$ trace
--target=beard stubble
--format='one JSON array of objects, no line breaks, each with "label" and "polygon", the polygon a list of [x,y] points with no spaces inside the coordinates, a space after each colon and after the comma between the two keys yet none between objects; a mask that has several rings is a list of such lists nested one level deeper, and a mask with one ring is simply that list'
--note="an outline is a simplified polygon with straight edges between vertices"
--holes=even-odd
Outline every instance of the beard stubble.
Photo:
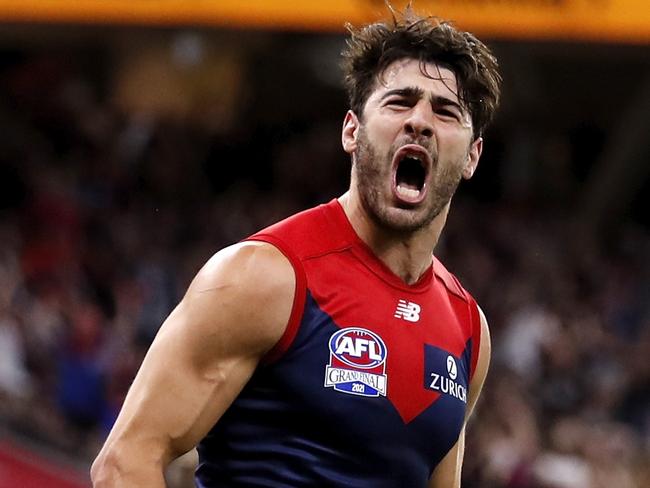
[{"label": "beard stubble", "polygon": [[394,203],[391,187],[391,167],[393,156],[400,146],[391,148],[384,158],[378,155],[368,138],[362,126],[358,138],[358,148],[355,154],[353,170],[356,174],[357,189],[366,212],[377,226],[392,233],[410,234],[425,227],[435,219],[450,201],[462,178],[462,165],[457,162],[451,162],[441,167],[438,160],[434,158],[429,183],[428,194],[424,202],[416,206],[399,206]]}]

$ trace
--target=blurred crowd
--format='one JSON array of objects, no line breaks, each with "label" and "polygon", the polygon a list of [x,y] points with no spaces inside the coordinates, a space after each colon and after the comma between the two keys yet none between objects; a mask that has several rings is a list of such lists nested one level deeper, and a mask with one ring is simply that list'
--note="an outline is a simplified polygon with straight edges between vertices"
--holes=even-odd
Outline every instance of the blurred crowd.
[{"label": "blurred crowd", "polygon": [[616,250],[586,249],[566,218],[556,213],[520,213],[500,207],[492,209],[470,205],[454,210],[444,247],[451,266],[478,298],[488,317],[493,337],[493,362],[479,410],[469,432],[465,471],[466,487],[508,487],[589,488],[650,486],[650,354],[650,329],[648,273],[649,237],[628,227],[618,238]]},{"label": "blurred crowd", "polygon": [[[139,365],[160,324],[182,296],[193,275],[213,252],[291,213],[337,196],[347,185],[348,162],[338,147],[339,120],[315,120],[273,130],[248,119],[246,129],[216,130],[189,121],[120,111],[92,81],[55,58],[35,56],[2,65],[0,87],[5,95],[0,102],[0,421],[7,428],[88,463],[94,457],[112,424]],[[449,223],[436,252],[477,298],[492,325],[493,361],[486,388],[468,432],[463,486],[467,488],[640,488],[650,486],[650,239],[646,228],[623,222],[608,242],[584,239],[576,233],[571,214],[521,196],[488,200],[461,192],[453,205]],[[479,171],[490,172],[487,163]]]}]

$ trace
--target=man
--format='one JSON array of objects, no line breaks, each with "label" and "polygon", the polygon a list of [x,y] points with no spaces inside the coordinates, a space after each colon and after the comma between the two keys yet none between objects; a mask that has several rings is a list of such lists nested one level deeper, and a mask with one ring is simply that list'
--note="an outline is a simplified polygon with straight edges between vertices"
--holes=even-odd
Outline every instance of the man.
[{"label": "man", "polygon": [[164,487],[163,472],[170,461],[198,444],[199,464],[195,478],[199,487],[244,486],[459,487],[464,447],[464,428],[486,377],[490,346],[486,321],[473,299],[432,254],[447,217],[451,199],[460,180],[474,175],[482,149],[482,133],[498,104],[500,79],[494,57],[478,39],[437,20],[417,18],[410,9],[389,21],[353,30],[343,59],[351,105],[343,124],[341,144],[352,160],[351,189],[338,199],[292,217],[216,254],[198,273],[180,304],[163,324],[129,392],[120,415],[91,471],[96,487]]}]

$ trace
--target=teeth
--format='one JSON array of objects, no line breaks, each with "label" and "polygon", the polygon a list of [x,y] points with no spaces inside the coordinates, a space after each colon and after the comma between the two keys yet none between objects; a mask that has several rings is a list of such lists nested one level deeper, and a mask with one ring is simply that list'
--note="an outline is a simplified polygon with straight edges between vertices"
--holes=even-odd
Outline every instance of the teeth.
[{"label": "teeth", "polygon": [[403,197],[411,199],[415,199],[419,196],[420,192],[419,190],[406,187],[402,186],[403,185],[398,185],[396,189],[398,194]]},{"label": "teeth", "polygon": [[421,155],[417,154],[409,154],[405,157],[410,159],[417,160],[418,162],[422,162]]}]

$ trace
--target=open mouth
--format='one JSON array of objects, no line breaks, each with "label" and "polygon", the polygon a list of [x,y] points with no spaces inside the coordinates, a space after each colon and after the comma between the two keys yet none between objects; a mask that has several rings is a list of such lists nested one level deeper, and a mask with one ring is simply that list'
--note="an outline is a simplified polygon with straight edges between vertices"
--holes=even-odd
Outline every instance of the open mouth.
[{"label": "open mouth", "polygon": [[395,197],[403,203],[414,204],[421,202],[424,198],[426,191],[426,181],[428,172],[430,165],[430,158],[427,152],[420,145],[408,145],[402,147],[395,155],[393,163],[393,189]]}]

